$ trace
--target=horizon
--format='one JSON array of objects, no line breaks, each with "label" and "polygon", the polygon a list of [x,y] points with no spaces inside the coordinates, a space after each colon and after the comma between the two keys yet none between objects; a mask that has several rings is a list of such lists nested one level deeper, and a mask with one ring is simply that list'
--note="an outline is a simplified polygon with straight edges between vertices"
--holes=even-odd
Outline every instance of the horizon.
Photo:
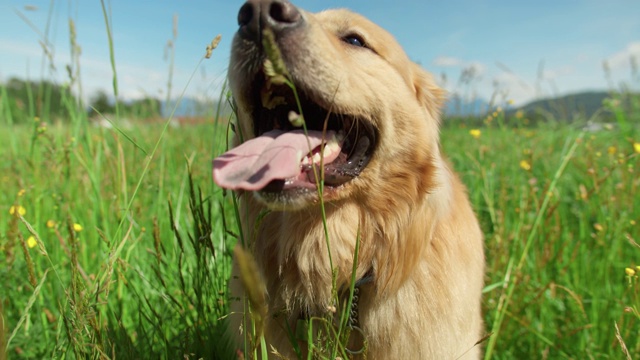
[{"label": "horizon", "polygon": [[[586,1],[579,4],[546,2],[531,4],[515,4],[505,1],[457,1],[429,4],[408,2],[400,6],[380,1],[325,1],[321,3],[308,0],[294,2],[305,10],[316,11],[341,5],[364,15],[394,35],[410,58],[429,71],[450,94],[488,102],[495,97],[497,103],[512,100],[516,107],[532,101],[586,91],[640,90],[640,24],[637,20],[640,2],[628,0],[602,1]],[[170,98],[176,100],[183,91],[187,98],[217,100],[226,77],[231,39],[237,27],[235,18],[242,1],[192,1],[190,6],[173,3],[128,2],[117,0],[106,4],[111,12],[115,58],[121,100],[127,101],[148,97],[166,100],[168,90],[170,63],[167,43],[172,40],[173,16],[177,15],[177,37],[175,43],[175,61]],[[81,51],[80,68],[83,100],[87,101],[101,90],[113,97],[111,64],[104,18],[99,2],[50,3],[52,7],[37,7],[18,0],[11,0],[0,6],[0,80],[3,84],[11,78],[27,80],[51,80],[62,85],[69,82],[65,67],[71,62],[68,21],[73,18]],[[222,40],[210,59],[202,60],[206,46],[219,33]],[[40,43],[46,38],[55,70],[50,69]],[[606,61],[608,72],[603,67]]]}]

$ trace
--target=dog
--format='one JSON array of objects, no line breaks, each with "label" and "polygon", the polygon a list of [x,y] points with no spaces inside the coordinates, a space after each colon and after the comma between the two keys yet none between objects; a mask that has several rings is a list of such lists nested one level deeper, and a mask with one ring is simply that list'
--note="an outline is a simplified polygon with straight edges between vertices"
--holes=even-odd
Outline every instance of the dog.
[{"label": "dog", "polygon": [[[412,62],[391,35],[361,15],[339,8],[311,14],[284,0],[250,0],[241,7],[238,16],[239,28],[233,39],[228,76],[237,118],[234,148],[214,160],[213,178],[219,186],[236,191],[240,201],[239,214],[244,241],[263,277],[268,311],[263,324],[268,350],[285,358],[305,357],[309,345],[294,335],[302,330],[301,320],[320,317],[338,318],[341,309],[349,303],[356,314],[348,317],[351,331],[347,347],[352,358],[389,359],[478,359],[483,332],[481,305],[484,271],[483,237],[464,187],[444,157],[439,144],[439,114],[445,95],[428,73]],[[231,329],[236,335],[250,330],[242,301],[232,303]],[[240,299],[245,295],[236,260],[229,290]],[[303,121],[307,130],[298,127]]]}]

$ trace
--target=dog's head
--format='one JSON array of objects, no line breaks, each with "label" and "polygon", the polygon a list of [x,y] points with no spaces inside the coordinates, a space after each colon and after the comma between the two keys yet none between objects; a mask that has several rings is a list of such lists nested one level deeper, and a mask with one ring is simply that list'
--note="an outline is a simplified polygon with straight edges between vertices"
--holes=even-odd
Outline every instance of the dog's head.
[{"label": "dog's head", "polygon": [[[302,10],[284,0],[251,0],[242,6],[238,15],[239,29],[234,37],[229,68],[229,83],[237,108],[238,125],[236,137],[238,146],[214,160],[214,179],[218,185],[229,189],[253,191],[262,202],[273,209],[297,210],[318,202],[320,198],[317,189],[318,179],[324,182],[322,199],[329,201],[372,195],[373,189],[389,194],[400,193],[409,196],[416,191],[426,190],[430,181],[426,176],[438,151],[438,114],[443,95],[430,76],[410,60],[391,35],[364,17],[343,9],[331,10],[313,14]],[[265,74],[265,32],[271,32],[287,72],[286,76],[295,86],[297,97],[288,85]],[[306,127],[306,132],[294,121],[301,111]]]}]

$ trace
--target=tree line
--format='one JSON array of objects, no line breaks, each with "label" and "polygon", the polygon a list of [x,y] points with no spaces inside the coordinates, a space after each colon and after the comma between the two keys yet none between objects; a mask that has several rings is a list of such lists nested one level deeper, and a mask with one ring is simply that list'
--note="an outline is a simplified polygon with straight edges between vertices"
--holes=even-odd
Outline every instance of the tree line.
[{"label": "tree line", "polygon": [[[24,123],[37,118],[47,122],[66,122],[78,117],[93,118],[98,118],[102,115],[112,117],[116,112],[116,103],[104,91],[100,91],[91,97],[88,105],[83,104],[81,100],[74,95],[68,86],[57,84],[47,80],[37,81],[27,81],[16,78],[12,78],[0,86],[0,122],[12,124]],[[118,103],[118,112],[121,117],[141,119],[156,118],[161,116],[161,101],[150,96],[136,101],[122,102]]]}]

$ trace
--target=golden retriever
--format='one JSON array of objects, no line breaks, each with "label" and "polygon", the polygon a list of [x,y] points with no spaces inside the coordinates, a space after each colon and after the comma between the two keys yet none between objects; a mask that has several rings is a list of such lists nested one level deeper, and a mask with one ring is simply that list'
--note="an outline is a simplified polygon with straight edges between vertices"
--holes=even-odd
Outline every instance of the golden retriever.
[{"label": "golden retriever", "polygon": [[[441,153],[439,142],[439,112],[445,95],[429,74],[410,60],[390,34],[358,14],[340,8],[311,14],[284,0],[250,0],[242,6],[238,15],[239,28],[233,40],[228,76],[237,114],[236,147],[214,160],[214,180],[219,186],[237,191],[240,198],[240,219],[245,240],[263,276],[268,307],[264,330],[270,353],[274,349],[285,358],[297,358],[291,341],[296,341],[304,356],[308,344],[290,338],[303,319],[318,316],[338,317],[349,291],[357,241],[360,245],[355,274],[358,297],[352,297],[358,311],[351,319],[356,325],[347,348],[354,350],[366,347],[365,355],[354,354],[353,358],[386,359],[477,359],[480,355],[479,341],[482,337],[481,294],[483,286],[484,259],[482,234],[463,186]],[[265,39],[270,33],[279,50],[286,77],[294,83],[298,96],[271,73],[279,58],[266,63]],[[230,329],[238,333],[250,325],[242,320],[243,302],[234,302]],[[235,296],[243,297],[236,264],[230,287]],[[307,132],[295,126],[301,109]]]}]

